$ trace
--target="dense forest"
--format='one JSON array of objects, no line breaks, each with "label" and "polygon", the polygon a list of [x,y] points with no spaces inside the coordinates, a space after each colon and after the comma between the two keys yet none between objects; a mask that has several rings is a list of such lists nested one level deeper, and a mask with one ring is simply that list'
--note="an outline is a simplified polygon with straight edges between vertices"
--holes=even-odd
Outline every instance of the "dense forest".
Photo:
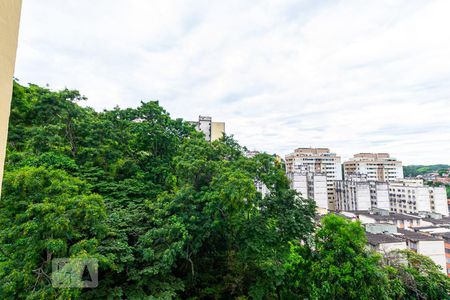
[{"label": "dense forest", "polygon": [[[302,198],[290,189],[283,164],[271,155],[261,153],[251,158],[245,157],[245,149],[229,136],[210,143],[187,122],[173,118],[155,101],[144,102],[135,109],[115,109],[98,112],[78,104],[86,99],[74,90],[53,91],[35,85],[23,86],[15,82],[14,86],[5,175],[0,206],[0,299],[446,299],[450,290],[449,280],[430,259],[408,251],[397,252],[384,256],[367,250],[364,230],[360,224],[332,214],[322,217],[316,216],[314,201]],[[94,258],[98,260],[99,287],[94,288],[54,288],[51,281],[52,259],[65,258]],[[254,181],[263,182],[271,192],[264,196],[255,189]]]}]

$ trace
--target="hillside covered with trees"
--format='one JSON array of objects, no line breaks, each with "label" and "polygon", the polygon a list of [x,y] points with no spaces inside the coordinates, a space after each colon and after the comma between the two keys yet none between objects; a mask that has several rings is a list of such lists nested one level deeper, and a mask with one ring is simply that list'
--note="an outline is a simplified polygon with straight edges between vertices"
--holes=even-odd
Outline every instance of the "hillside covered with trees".
[{"label": "hillside covered with trees", "polygon": [[[314,202],[303,198],[290,189],[284,166],[271,155],[260,154],[248,159],[244,154],[245,149],[229,136],[210,143],[188,123],[180,119],[173,119],[156,101],[144,102],[136,109],[115,109],[98,112],[77,104],[85,99],[77,91],[65,90],[55,92],[35,85],[23,86],[15,82],[14,86],[5,175],[0,207],[0,299],[446,299],[450,288],[449,280],[430,260],[407,251],[388,259],[367,250],[364,230],[359,224],[334,215],[323,217],[317,227]],[[50,278],[53,258],[96,258],[99,263],[99,287],[90,289],[53,288]],[[264,183],[271,192],[265,197],[255,189],[254,180]]]},{"label": "hillside covered with trees", "polygon": [[442,164],[439,164],[435,165],[414,165],[404,166],[403,168],[405,177],[415,177],[419,175],[423,175],[429,173],[437,172],[437,173],[441,172],[446,171],[450,168],[450,165]]}]

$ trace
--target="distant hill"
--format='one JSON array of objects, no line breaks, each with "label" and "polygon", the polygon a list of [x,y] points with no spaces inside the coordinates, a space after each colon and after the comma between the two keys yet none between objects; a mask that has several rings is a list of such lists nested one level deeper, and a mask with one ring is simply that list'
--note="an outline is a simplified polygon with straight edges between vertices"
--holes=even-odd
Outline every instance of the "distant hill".
[{"label": "distant hill", "polygon": [[406,177],[414,177],[418,175],[422,175],[428,173],[434,172],[438,172],[440,170],[446,170],[450,168],[450,166],[445,164],[438,164],[436,165],[416,165],[404,166],[403,169],[405,178]]}]

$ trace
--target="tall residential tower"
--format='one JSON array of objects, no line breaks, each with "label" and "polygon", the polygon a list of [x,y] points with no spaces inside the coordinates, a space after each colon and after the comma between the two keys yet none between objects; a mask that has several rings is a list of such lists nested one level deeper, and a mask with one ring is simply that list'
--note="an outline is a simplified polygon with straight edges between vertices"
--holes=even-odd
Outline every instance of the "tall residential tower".
[{"label": "tall residential tower", "polygon": [[341,158],[334,153],[331,153],[328,148],[296,148],[293,153],[286,155],[286,167],[288,173],[302,172],[306,172],[317,175],[321,174],[326,177],[327,193],[328,204],[326,208],[330,210],[336,210],[335,202],[334,181],[337,180],[342,180],[342,175]]},{"label": "tall residential tower", "polygon": [[388,182],[395,181],[399,179],[403,179],[403,171],[402,162],[392,157],[387,153],[361,153],[353,155],[355,156],[344,163],[344,175],[346,178],[352,175],[366,175],[368,181],[373,181]]}]

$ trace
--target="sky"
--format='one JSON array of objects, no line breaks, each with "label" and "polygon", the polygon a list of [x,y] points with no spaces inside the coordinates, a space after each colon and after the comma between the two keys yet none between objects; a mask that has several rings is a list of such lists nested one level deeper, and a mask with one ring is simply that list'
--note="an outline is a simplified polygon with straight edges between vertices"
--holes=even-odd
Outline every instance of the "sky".
[{"label": "sky", "polygon": [[77,89],[89,99],[83,104],[99,110],[121,107],[137,107],[141,101],[157,100],[174,117],[195,121],[201,114],[226,123],[226,131],[249,149],[284,155],[299,147],[327,147],[345,159],[358,152],[387,152],[407,164],[450,163],[450,9],[450,1],[414,0],[341,1],[263,0],[192,1],[152,0],[23,0],[23,6],[15,75],[22,84],[31,83],[46,85],[55,90],[65,88]]}]

